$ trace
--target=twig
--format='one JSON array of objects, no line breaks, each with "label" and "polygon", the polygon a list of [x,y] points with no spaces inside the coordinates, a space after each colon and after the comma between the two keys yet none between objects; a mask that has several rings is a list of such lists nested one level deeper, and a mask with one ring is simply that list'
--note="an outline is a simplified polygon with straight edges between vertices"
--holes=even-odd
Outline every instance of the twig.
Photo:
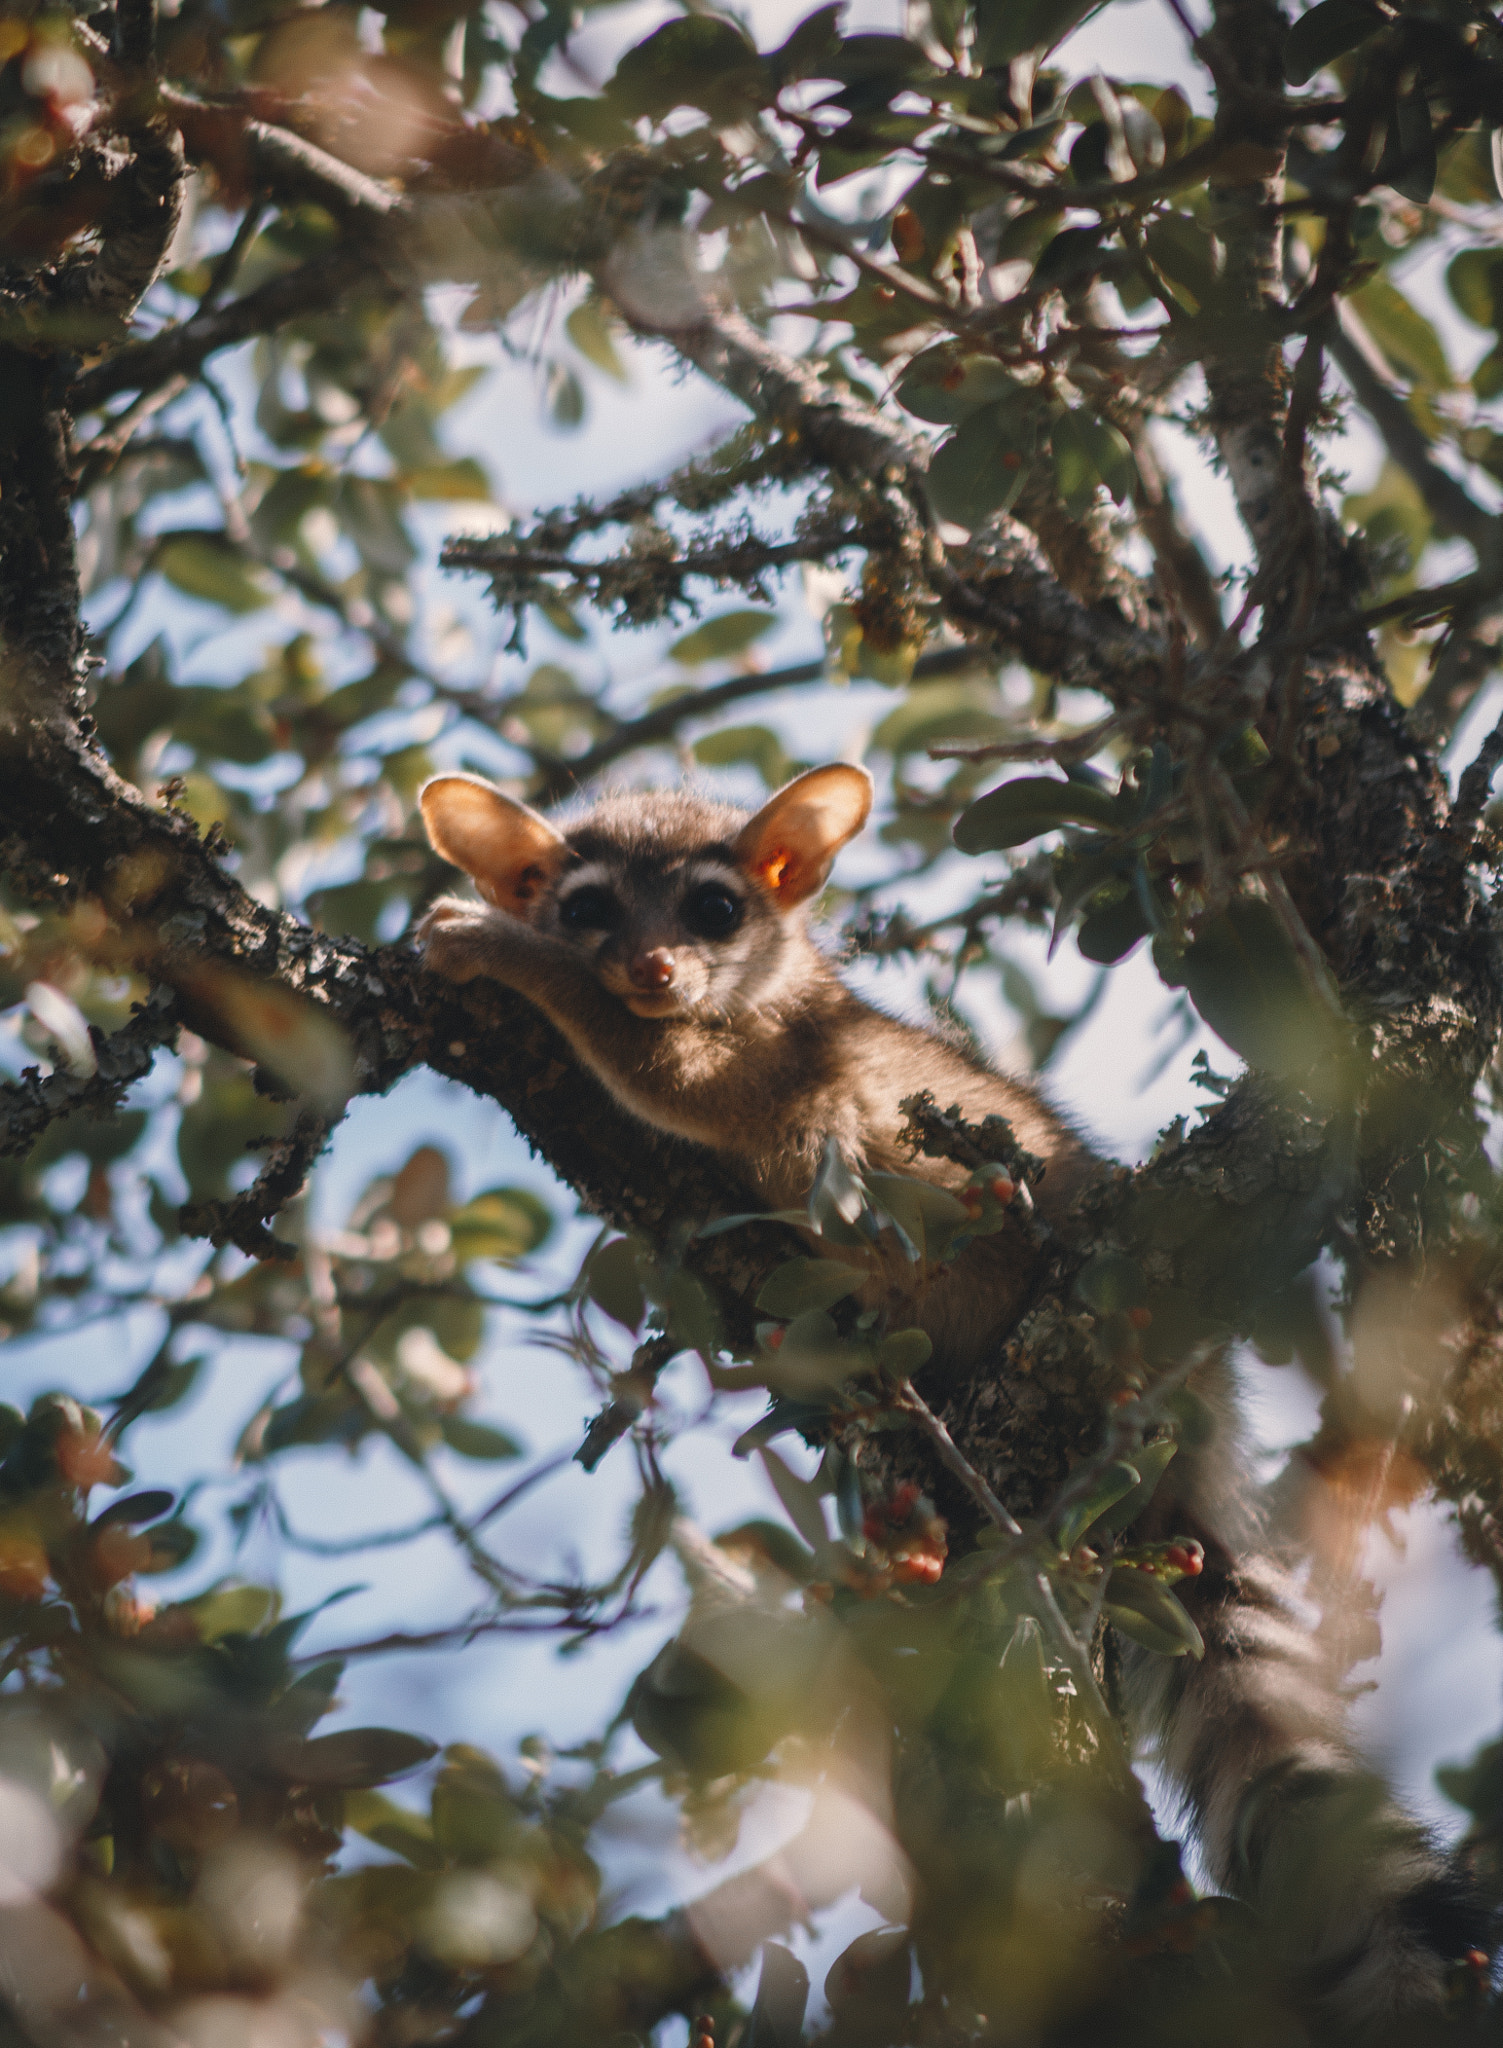
[{"label": "twig", "polygon": [[[1042,1622],[1075,1685],[1078,1697],[1092,1725],[1103,1757],[1124,1782],[1137,1783],[1109,1709],[1091,1667],[1088,1651],[1063,1615],[1046,1568],[1033,1561],[1032,1576]],[[1028,1540],[1024,1529],[957,1446],[946,1426],[911,1385],[906,1386],[895,1406],[911,1417],[925,1434],[942,1466],[961,1484],[986,1515],[1021,1550]]]},{"label": "twig", "polygon": [[396,289],[373,262],[368,251],[345,243],[223,306],[196,313],[188,321],[123,348],[74,380],[67,401],[74,414],[94,410],[116,394],[127,390],[148,391],[176,376],[193,376],[207,357],[220,349],[277,328],[305,314],[326,309],[349,291],[360,289],[395,294]]}]

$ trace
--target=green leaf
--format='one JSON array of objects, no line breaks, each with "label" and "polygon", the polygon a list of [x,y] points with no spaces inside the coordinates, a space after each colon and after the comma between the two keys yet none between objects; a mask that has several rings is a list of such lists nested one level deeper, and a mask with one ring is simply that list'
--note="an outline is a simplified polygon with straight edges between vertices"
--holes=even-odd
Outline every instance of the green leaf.
[{"label": "green leaf", "polygon": [[289,1738],[272,1745],[270,1760],[279,1773],[296,1784],[361,1789],[375,1786],[414,1771],[438,1753],[438,1745],[418,1735],[381,1727],[361,1727],[314,1738]]},{"label": "green leaf", "polygon": [[955,425],[986,405],[1018,396],[1019,387],[1006,369],[993,357],[985,355],[957,355],[951,347],[936,347],[914,357],[892,394],[902,408],[926,422]]},{"label": "green leaf", "polygon": [[639,1330],[646,1310],[646,1300],[638,1263],[638,1244],[628,1236],[608,1241],[591,1254],[585,1268],[586,1290],[589,1298],[606,1314],[633,1334]]},{"label": "green leaf", "polygon": [[759,1454],[772,1486],[798,1534],[817,1555],[830,1541],[820,1495],[814,1485],[795,1474],[778,1453],[764,1447]]},{"label": "green leaf", "polygon": [[444,1443],[458,1455],[478,1461],[502,1461],[523,1456],[523,1448],[513,1437],[501,1429],[454,1414],[446,1414],[439,1420]]},{"label": "green leaf", "polygon": [[1283,59],[1285,76],[1291,85],[1304,86],[1323,67],[1351,50],[1387,24],[1387,17],[1369,0],[1320,0],[1294,23],[1286,39]]},{"label": "green leaf", "polygon": [[343,1803],[344,1825],[420,1869],[431,1870],[443,1867],[443,1857],[434,1840],[432,1824],[427,1816],[408,1810],[375,1789],[355,1788],[347,1791]]},{"label": "green leaf", "polygon": [[625,384],[628,380],[626,369],[617,351],[611,324],[600,301],[591,296],[570,313],[565,323],[566,332],[571,342],[589,362],[619,383]]},{"label": "green leaf", "polygon": [[944,1257],[953,1238],[970,1224],[970,1213],[956,1196],[947,1190],[911,1176],[876,1172],[866,1174],[866,1185],[872,1201],[879,1211],[885,1211],[914,1247],[915,1253],[936,1259]]},{"label": "green leaf", "polygon": [[926,1332],[917,1327],[891,1332],[880,1340],[875,1351],[876,1364],[884,1374],[899,1381],[907,1381],[925,1366],[933,1354],[933,1342]]},{"label": "green leaf", "polygon": [[1431,389],[1450,389],[1453,380],[1446,354],[1433,326],[1392,283],[1382,277],[1375,277],[1350,296],[1352,304],[1375,341],[1393,365],[1421,387]]},{"label": "green leaf", "polygon": [[481,1193],[449,1217],[452,1251],[461,1264],[475,1258],[512,1262],[541,1247],[552,1227],[553,1217],[546,1204],[527,1190],[500,1186]]},{"label": "green leaf", "polygon": [[1106,1512],[1139,1487],[1142,1476],[1137,1468],[1125,1461],[1118,1460],[1107,1466],[1089,1495],[1062,1516],[1058,1532],[1058,1541],[1062,1552],[1071,1552],[1080,1540]]},{"label": "green leaf", "polygon": [[789,779],[793,766],[785,752],[781,738],[768,726],[744,725],[725,728],[707,735],[694,744],[694,756],[702,765],[716,767],[749,764],[755,768],[768,789],[778,788]]},{"label": "green leaf", "polygon": [[1184,987],[1205,1022],[1250,1064],[1275,1072],[1291,1072],[1305,1066],[1331,1049],[1334,1023],[1309,986],[1287,933],[1266,900],[1249,898],[1237,900],[1178,956],[1164,940],[1155,940],[1154,957],[1161,976],[1170,987]]},{"label": "green leaf", "polygon": [[971,530],[1012,503],[1022,489],[1035,448],[1036,422],[1033,406],[1009,401],[985,407],[971,414],[942,444],[931,459],[926,480],[927,493],[937,515]]},{"label": "green leaf", "polygon": [[1142,1304],[1147,1290],[1145,1277],[1139,1265],[1128,1255],[1113,1251],[1102,1251],[1094,1255],[1081,1269],[1076,1278],[1074,1291],[1093,1313],[1102,1316],[1122,1312]]},{"label": "green leaf", "polygon": [[397,480],[412,498],[421,500],[490,502],[493,496],[488,475],[478,460],[467,457],[403,470]]},{"label": "green leaf", "polygon": [[224,1582],[189,1601],[183,1602],[179,1610],[191,1616],[201,1642],[213,1643],[228,1635],[257,1635],[276,1618],[280,1608],[280,1598],[272,1589],[236,1582]]},{"label": "green leaf", "polygon": [[1417,82],[1410,91],[1398,97],[1388,128],[1382,153],[1374,177],[1417,204],[1427,204],[1433,194],[1438,168],[1435,142],[1428,102],[1422,86]]},{"label": "green leaf", "polygon": [[741,102],[749,112],[766,103],[773,85],[768,69],[741,31],[725,18],[706,14],[670,21],[624,54],[606,90],[608,99],[630,117],[659,118],[677,105],[695,106],[712,115],[734,114]]},{"label": "green leaf", "polygon": [[1151,1573],[1126,1566],[1115,1568],[1109,1576],[1104,1604],[1106,1616],[1115,1628],[1148,1648],[1166,1656],[1192,1655],[1198,1659],[1204,1655],[1204,1642],[1197,1627],[1171,1589]]},{"label": "green leaf", "polygon": [[777,613],[742,609],[706,621],[672,644],[668,650],[669,657],[683,666],[691,667],[731,658],[742,653],[777,624]]},{"label": "green leaf", "polygon": [[1467,319],[1483,329],[1495,328],[1503,311],[1503,256],[1489,248],[1471,248],[1463,251],[1452,260],[1446,271],[1446,283],[1452,299]]},{"label": "green leaf", "polygon": [[811,76],[830,76],[829,71],[820,68],[837,59],[841,44],[839,25],[845,10],[842,0],[836,0],[836,4],[822,6],[801,20],[777,49],[766,54],[766,61],[780,86]]},{"label": "green leaf", "polygon": [[806,1311],[828,1309],[858,1289],[868,1277],[861,1269],[825,1259],[798,1257],[786,1262],[771,1273],[756,1296],[755,1306],[766,1315],[792,1320]]},{"label": "green leaf", "polygon": [[1035,264],[1028,289],[1033,292],[1059,288],[1085,278],[1100,268],[1103,259],[1101,246],[1107,231],[1103,226],[1093,228],[1073,227],[1061,230],[1044,247]]},{"label": "green leaf", "polygon": [[154,566],[172,585],[189,595],[218,605],[240,615],[262,608],[272,600],[274,588],[263,572],[247,562],[240,550],[222,535],[206,532],[202,534],[179,534],[160,543],[154,555]]},{"label": "green leaf", "polygon": [[1101,1535],[1114,1537],[1129,1527],[1148,1506],[1169,1464],[1180,1448],[1174,1438],[1163,1438],[1134,1452],[1132,1462],[1140,1475],[1139,1483],[1097,1518],[1096,1526]]},{"label": "green leaf", "polygon": [[1057,487],[1067,509],[1077,517],[1090,508],[1099,486],[1104,484],[1119,504],[1130,492],[1137,471],[1130,446],[1119,430],[1085,411],[1065,411],[1056,418],[1050,434]]},{"label": "green leaf", "polygon": [[985,69],[999,68],[1030,49],[1051,49],[1101,4],[1103,0],[976,0],[976,60]]},{"label": "green leaf", "polygon": [[1110,830],[1117,816],[1116,798],[1087,784],[1048,777],[1018,777],[980,797],[957,820],[953,834],[956,845],[967,854],[975,855],[1017,846],[1044,833],[1072,824]]},{"label": "green leaf", "polygon": [[1094,904],[1082,918],[1076,935],[1077,945],[1082,957],[1098,965],[1114,965],[1124,958],[1149,932],[1148,918],[1137,891],[1125,886],[1121,894],[1100,905]]},{"label": "green leaf", "polygon": [[1208,305],[1224,270],[1225,252],[1220,240],[1190,215],[1169,212],[1152,221],[1145,231],[1144,242],[1155,266],[1192,313]]}]

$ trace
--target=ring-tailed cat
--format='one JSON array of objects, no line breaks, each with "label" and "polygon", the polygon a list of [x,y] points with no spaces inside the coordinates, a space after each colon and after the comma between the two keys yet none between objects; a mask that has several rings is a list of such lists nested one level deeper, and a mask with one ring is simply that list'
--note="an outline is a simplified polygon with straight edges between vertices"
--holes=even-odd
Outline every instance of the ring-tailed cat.
[{"label": "ring-tailed cat", "polygon": [[[445,774],[426,784],[419,802],[434,849],[471,877],[485,902],[445,898],[432,905],[418,933],[428,966],[455,982],[488,976],[530,999],[618,1100],[647,1124],[727,1154],[771,1208],[791,1207],[806,1194],[828,1135],[853,1162],[954,1184],[962,1170],[900,1151],[901,1099],[925,1088],[975,1121],[999,1113],[1047,1167],[1037,1201],[1047,1221],[1065,1220],[1097,1162],[1030,1085],[1002,1076],[931,1033],[888,1017],[849,991],[810,937],[805,920],[840,848],[865,825],[873,791],[864,770],[840,763],[800,775],[752,817],[688,793],[611,796],[561,829],[475,776]],[[1200,1385],[1227,1420],[1216,1442],[1177,1457],[1153,1505],[1156,1519],[1206,1545],[1206,1572],[1184,1592],[1207,1646],[1199,1664],[1130,1653],[1126,1689],[1142,1734],[1153,1741],[1194,1816],[1202,1854],[1216,1879],[1260,1908],[1310,1998],[1340,2025],[1365,2029],[1438,2003],[1451,1961],[1485,1940],[1485,1921],[1421,1828],[1393,1804],[1351,1749],[1337,1686],[1316,1640],[1294,1617],[1287,1576],[1264,1551],[1236,1440],[1234,1394],[1224,1366],[1212,1363]],[[976,1239],[918,1315],[935,1342],[935,1368],[958,1374],[985,1365],[1020,1312],[1030,1278],[1023,1235]]]}]

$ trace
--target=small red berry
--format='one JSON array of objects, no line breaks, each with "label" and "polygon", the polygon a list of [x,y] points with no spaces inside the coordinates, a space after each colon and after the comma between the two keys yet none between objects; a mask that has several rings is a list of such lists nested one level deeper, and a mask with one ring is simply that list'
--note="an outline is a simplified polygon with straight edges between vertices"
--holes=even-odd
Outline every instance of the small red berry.
[{"label": "small red berry", "polygon": [[1016,1192],[1015,1182],[1005,1177],[998,1177],[991,1182],[990,1191],[993,1197],[1000,1205],[1005,1206],[1013,1200]]},{"label": "small red berry", "polygon": [[765,1348],[775,1351],[781,1347],[787,1332],[781,1328],[770,1331],[764,1340]]},{"label": "small red berry", "polygon": [[1147,1329],[1153,1321],[1152,1311],[1145,1306],[1139,1306],[1127,1310],[1127,1320],[1134,1329],[1141,1331]]}]

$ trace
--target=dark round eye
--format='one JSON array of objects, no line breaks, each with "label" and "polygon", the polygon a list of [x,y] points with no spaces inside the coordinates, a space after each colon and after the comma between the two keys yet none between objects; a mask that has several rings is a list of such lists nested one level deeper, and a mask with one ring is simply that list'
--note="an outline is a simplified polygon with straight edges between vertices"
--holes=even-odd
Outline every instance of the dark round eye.
[{"label": "dark round eye", "polygon": [[727,887],[707,881],[691,889],[682,905],[682,919],[688,930],[696,936],[708,939],[724,938],[734,931],[741,921],[743,909],[740,899]]},{"label": "dark round eye", "polygon": [[620,905],[608,889],[586,884],[562,899],[559,911],[560,922],[566,929],[580,931],[604,931],[613,928],[620,919]]}]

